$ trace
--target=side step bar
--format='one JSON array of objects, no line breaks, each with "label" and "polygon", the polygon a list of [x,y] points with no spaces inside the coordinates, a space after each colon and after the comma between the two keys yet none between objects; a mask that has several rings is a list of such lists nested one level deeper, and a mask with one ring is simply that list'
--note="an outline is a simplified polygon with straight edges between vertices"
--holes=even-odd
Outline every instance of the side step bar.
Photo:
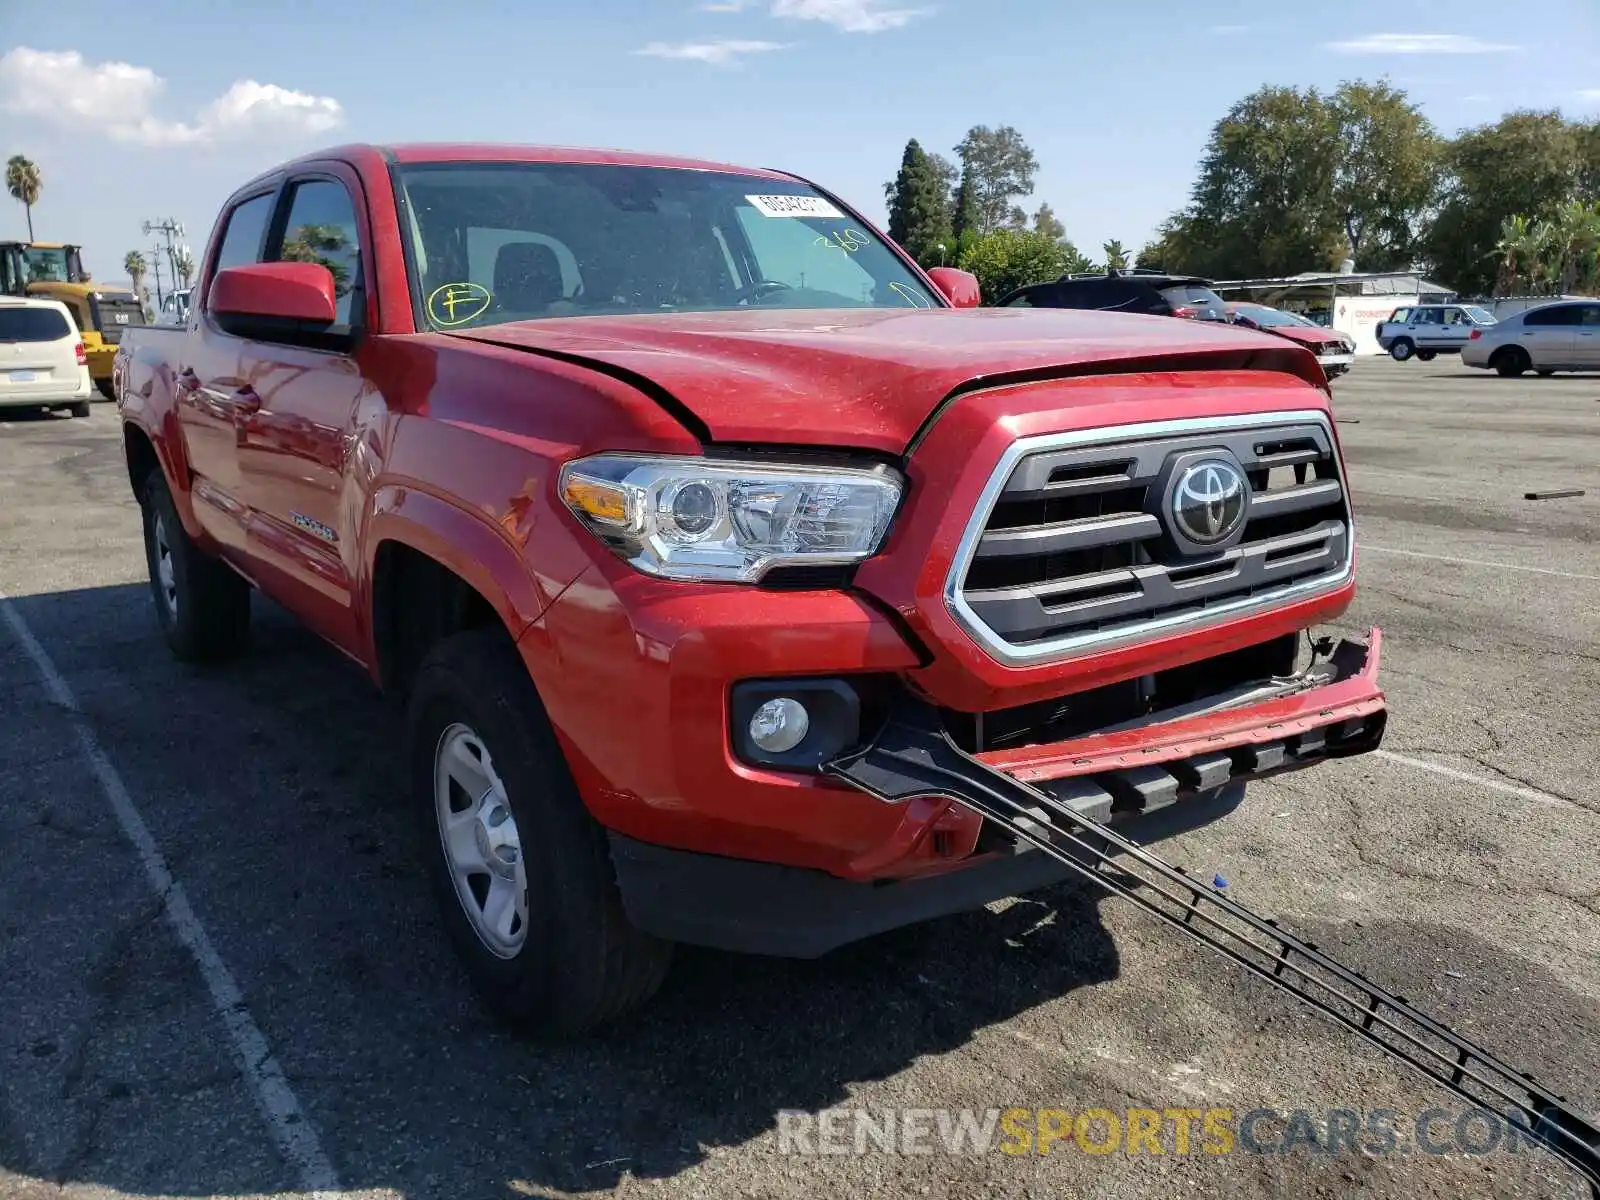
[{"label": "side step bar", "polygon": [[955,747],[931,707],[902,700],[872,745],[825,765],[824,770],[880,800],[893,803],[921,796],[948,796],[1109,891],[1127,899],[1259,977],[1284,990],[1463,1099],[1521,1123],[1538,1142],[1589,1181],[1595,1200],[1600,1200],[1600,1127],[1562,1098],[1393,995],[1215,889],[1197,881],[1144,848],[1051,795],[990,768]]}]

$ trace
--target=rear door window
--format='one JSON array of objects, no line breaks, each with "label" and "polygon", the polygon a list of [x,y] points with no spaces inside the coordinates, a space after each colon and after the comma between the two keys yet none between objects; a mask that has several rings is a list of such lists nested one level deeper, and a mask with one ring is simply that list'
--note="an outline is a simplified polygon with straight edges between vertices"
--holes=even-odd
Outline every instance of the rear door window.
[{"label": "rear door window", "polygon": [[1432,308],[1423,308],[1415,311],[1411,323],[1418,324],[1436,325],[1441,323],[1441,310]]},{"label": "rear door window", "polygon": [[1580,311],[1583,306],[1577,305],[1562,305],[1528,312],[1524,315],[1523,322],[1525,326],[1573,326],[1579,323]]},{"label": "rear door window", "polygon": [[68,337],[71,330],[65,318],[60,312],[50,308],[0,306],[0,343],[29,343],[52,342]]},{"label": "rear door window", "polygon": [[260,256],[266,228],[272,214],[274,195],[269,193],[246,200],[236,207],[229,216],[215,260],[214,271],[257,262]]}]

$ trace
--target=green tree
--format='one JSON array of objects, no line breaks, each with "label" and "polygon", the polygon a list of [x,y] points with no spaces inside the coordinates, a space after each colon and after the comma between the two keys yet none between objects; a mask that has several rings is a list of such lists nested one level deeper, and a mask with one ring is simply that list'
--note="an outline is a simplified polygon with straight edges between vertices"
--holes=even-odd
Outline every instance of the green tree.
[{"label": "green tree", "polygon": [[6,170],[6,184],[9,194],[24,205],[25,210],[29,242],[35,240],[31,216],[31,209],[38,202],[42,188],[42,174],[37,165],[21,154],[15,154],[8,159]]},{"label": "green tree", "polygon": [[174,257],[174,267],[183,287],[187,288],[191,286],[196,266],[192,255],[186,249],[177,251]]},{"label": "green tree", "polygon": [[958,241],[978,236],[981,231],[974,190],[970,171],[963,167],[959,173],[959,181],[952,194],[951,203],[953,234]]},{"label": "green tree", "polygon": [[1498,261],[1494,294],[1498,296],[1511,295],[1517,291],[1531,261],[1537,254],[1537,245],[1527,217],[1515,213],[1503,221],[1495,250]]},{"label": "green tree", "polygon": [[1056,216],[1048,203],[1042,203],[1033,216],[1033,230],[1059,241],[1066,238],[1066,230],[1063,224]]},{"label": "green tree", "polygon": [[1126,271],[1129,265],[1127,251],[1119,240],[1114,239],[1103,243],[1102,248],[1105,258],[1105,267],[1107,271]]},{"label": "green tree", "polygon": [[336,295],[342,296],[348,293],[351,287],[348,265],[344,257],[349,242],[345,234],[338,226],[323,224],[307,224],[298,227],[284,239],[281,251],[281,260],[321,264],[330,271],[335,283]]},{"label": "green tree", "polygon": [[1071,243],[1036,230],[1028,231],[1000,228],[974,239],[963,251],[959,265],[979,278],[984,303],[993,304],[1010,292],[1026,284],[1053,279],[1069,271],[1087,269],[1087,262]]},{"label": "green tree", "polygon": [[148,265],[141,252],[134,250],[128,252],[125,256],[123,265],[131,280],[133,290],[137,296],[141,293],[144,278],[148,270]]},{"label": "green tree", "polygon": [[1580,199],[1572,199],[1560,210],[1551,224],[1549,250],[1551,261],[1548,277],[1556,280],[1557,291],[1566,294],[1593,291],[1596,278],[1596,259],[1600,249],[1600,203],[1593,203]]},{"label": "green tree", "polygon": [[1520,214],[1532,227],[1552,221],[1571,200],[1600,198],[1585,195],[1587,128],[1567,121],[1557,112],[1518,111],[1460,135],[1444,150],[1444,197],[1426,240],[1426,253],[1434,272],[1445,282],[1465,295],[1486,291],[1497,282],[1497,251],[1506,219]]},{"label": "green tree", "polygon": [[915,138],[907,142],[896,178],[885,186],[889,212],[888,235],[924,266],[937,265],[939,246],[952,244],[950,180],[954,170],[948,161],[926,152]]},{"label": "green tree", "polygon": [[957,233],[972,228],[982,235],[1016,222],[1020,211],[1015,204],[1016,197],[1032,195],[1037,167],[1036,158],[1018,131],[1010,125],[992,129],[986,126],[974,126],[955,149],[961,165],[961,175],[955,203]]},{"label": "green tree", "polygon": [[1385,83],[1343,82],[1329,102],[1337,144],[1331,199],[1351,256],[1362,270],[1404,269],[1415,255],[1422,222],[1437,198],[1442,144],[1430,123],[1402,91]]}]

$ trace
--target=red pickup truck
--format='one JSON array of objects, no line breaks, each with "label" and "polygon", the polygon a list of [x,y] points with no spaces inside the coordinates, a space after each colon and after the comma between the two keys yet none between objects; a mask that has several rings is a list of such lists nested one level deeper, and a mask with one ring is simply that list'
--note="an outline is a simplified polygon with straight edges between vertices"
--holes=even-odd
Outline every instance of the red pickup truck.
[{"label": "red pickup truck", "polygon": [[1059,881],[1068,870],[947,794],[886,803],[838,765],[866,753],[894,719],[936,723],[974,782],[1009,772],[1096,820],[1152,835],[1215,817],[1239,802],[1244,781],[1377,747],[1385,719],[1376,634],[1337,643],[1307,633],[1351,602],[1355,552],[1346,475],[1323,372],[1303,347],[1229,326],[1070,310],[979,309],[971,275],[921,268],[838,198],[795,175],[693,161],[566,149],[429,145],[337,148],[280,166],[239,188],[217,218],[186,327],[135,330],[120,345],[114,373],[130,481],[142,508],[155,615],[179,659],[218,660],[244,647],[253,588],[281,603],[406,703],[414,805],[446,926],[477,988],[499,1014],[550,1032],[583,1030],[640,1004],[661,983],[674,941],[794,957]]}]

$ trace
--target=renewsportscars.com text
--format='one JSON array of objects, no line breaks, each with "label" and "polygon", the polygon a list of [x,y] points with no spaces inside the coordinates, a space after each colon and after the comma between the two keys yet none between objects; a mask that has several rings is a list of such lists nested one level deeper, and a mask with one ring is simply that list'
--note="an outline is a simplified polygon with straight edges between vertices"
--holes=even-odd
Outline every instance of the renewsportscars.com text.
[{"label": "renewsportscars.com text", "polygon": [[814,1112],[780,1110],[777,1127],[779,1153],[797,1155],[863,1155],[872,1154],[977,1156],[996,1152],[1013,1156],[1062,1152],[1091,1154],[1220,1155],[1341,1154],[1380,1155],[1420,1153],[1483,1155],[1533,1149],[1540,1145],[1524,1119],[1483,1108],[1430,1108],[1411,1118],[1389,1108],[1332,1107],[1315,1111],[1186,1107],[1067,1110],[1063,1108],[832,1108]]}]

